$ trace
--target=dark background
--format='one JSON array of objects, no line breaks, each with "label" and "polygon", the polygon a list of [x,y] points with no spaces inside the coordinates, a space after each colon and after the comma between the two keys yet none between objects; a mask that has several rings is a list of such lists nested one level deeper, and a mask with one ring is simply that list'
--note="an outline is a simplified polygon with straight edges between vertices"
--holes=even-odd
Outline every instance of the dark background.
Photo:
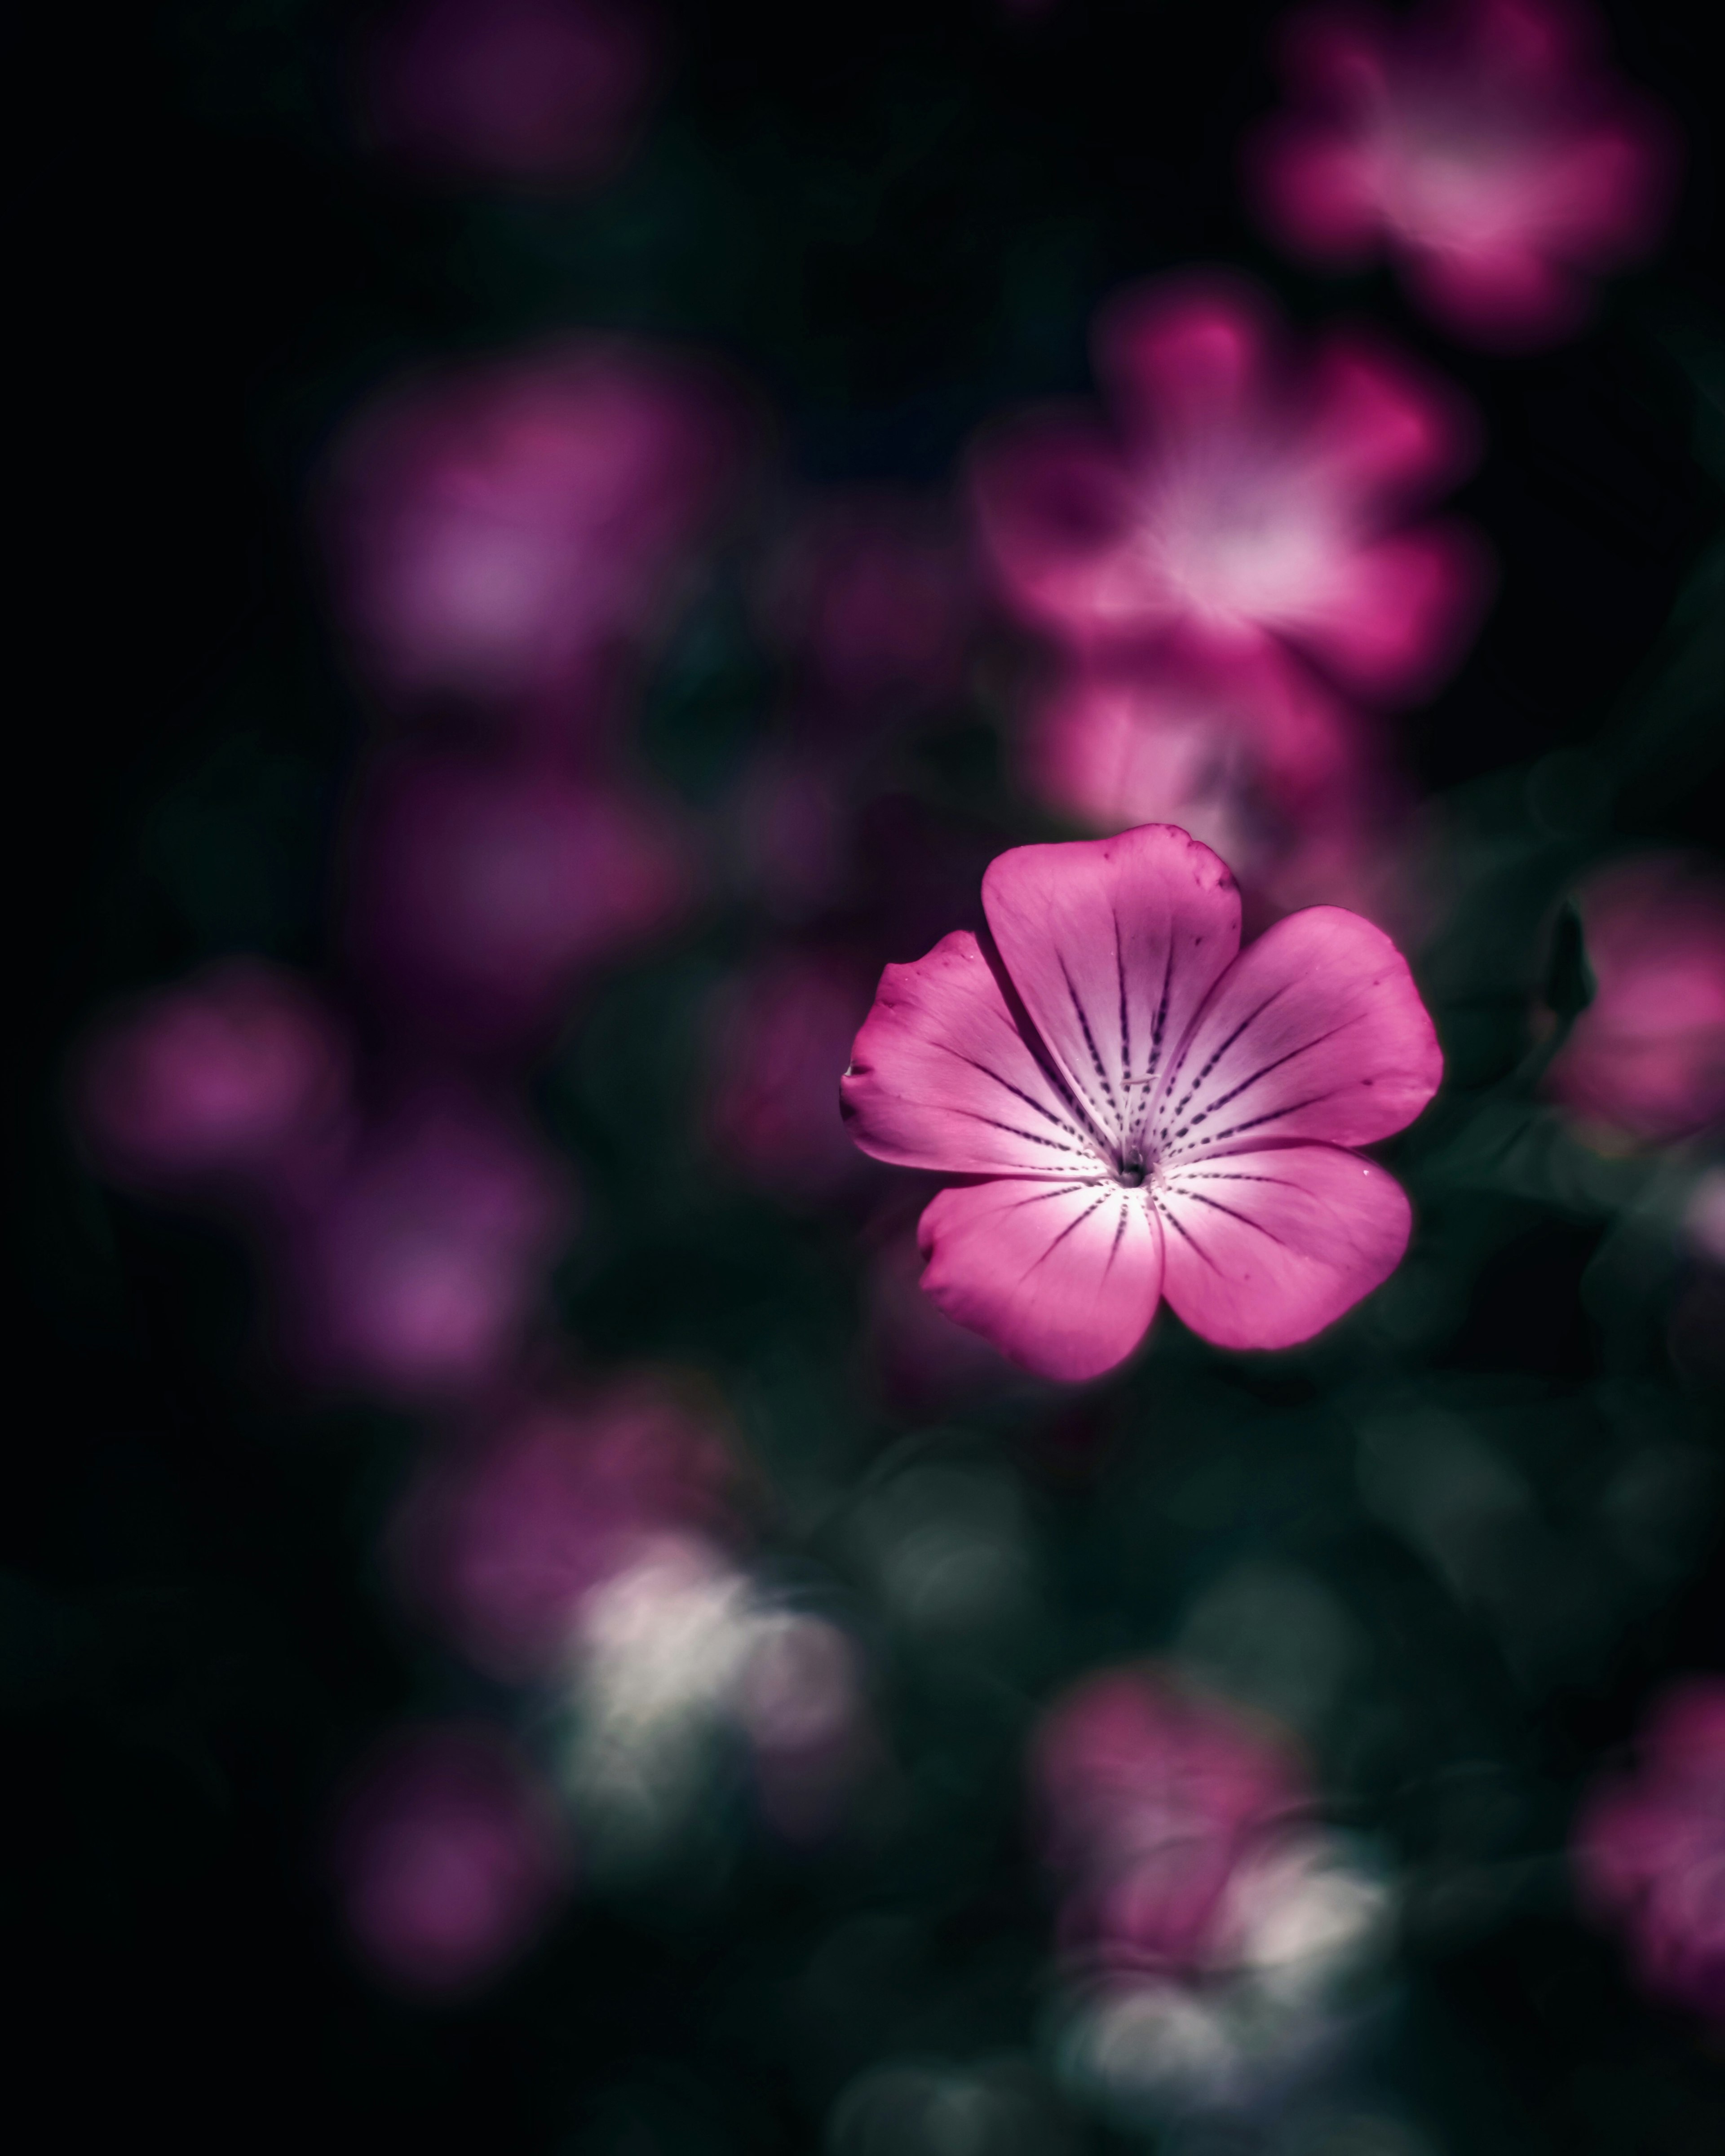
[{"label": "dark background", "polygon": [[[1301,319],[1361,309],[1462,383],[1486,414],[1490,455],[1461,501],[1498,552],[1503,595],[1461,674],[1407,726],[1408,761],[1425,786],[1452,789],[1596,734],[1635,680],[1721,503],[1692,449],[1694,393],[1657,332],[1719,320],[1709,258],[1712,116],[1702,11],[1666,1],[1609,10],[1619,62],[1678,114],[1690,146],[1685,203],[1661,262],[1614,287],[1597,329],[1547,358],[1486,361],[1445,346],[1376,275],[1337,290],[1288,273],[1243,220],[1233,173],[1240,129],[1274,102],[1265,8],[1056,1],[1037,19],[945,0],[853,10],[679,8],[680,68],[644,167],[593,210],[516,215],[398,184],[346,146],[337,55],[354,11],[212,0],[91,17],[38,9],[14,44],[13,516],[26,593],[14,641],[13,927],[21,1277],[1,1544],[8,1720],[0,1850],[8,1963],[25,1995],[15,2106],[39,2074],[59,2148],[100,2122],[198,2148],[367,2133],[415,2148],[794,2150],[819,2132],[764,2038],[758,2060],[712,1999],[744,1907],[761,1997],[778,1996],[829,1881],[764,1867],[743,1902],[663,1926],[583,1915],[519,1986],[468,2012],[423,2013],[368,1989],[339,1949],[307,1851],[331,1774],[406,1695],[405,1651],[368,1577],[362,1534],[408,1431],[267,1396],[247,1375],[245,1277],[213,1235],[96,1195],[65,1144],[57,1086],[67,1038],[106,995],[175,973],[224,942],[316,963],[327,850],[359,724],[320,631],[299,490],[326,429],[352,394],[405,358],[575,319],[696,337],[764,388],[791,467],[813,480],[942,477],[973,426],[1003,403],[1085,385],[1088,313],[1122,279],[1181,261],[1226,259],[1266,277]],[[1690,2027],[1633,1997],[1613,1951],[1553,1908],[1431,1957],[1399,2045],[1402,2085],[1467,2150],[1707,2152],[1725,2144],[1725,2090]],[[1580,1381],[1594,1351],[1575,1293],[1595,1230],[1538,1219],[1481,1275],[1454,1366]],[[1577,1762],[1621,1742],[1662,1671],[1725,1665],[1725,1569],[1714,1562],[1636,1633],[1595,1682],[1553,1706],[1548,1738]],[[1020,1993],[1040,1922],[1019,1864],[980,1889],[940,1949],[964,1995]],[[1689,753],[1619,801],[1620,830],[1717,844],[1719,766]],[[220,926],[198,928],[198,875],[225,892]],[[605,2108],[619,2059],[637,2061],[616,2121]]]}]

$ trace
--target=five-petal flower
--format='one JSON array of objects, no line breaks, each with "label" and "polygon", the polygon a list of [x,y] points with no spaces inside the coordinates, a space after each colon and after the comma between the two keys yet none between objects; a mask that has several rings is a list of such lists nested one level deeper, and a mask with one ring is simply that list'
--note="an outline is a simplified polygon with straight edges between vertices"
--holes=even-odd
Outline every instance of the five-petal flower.
[{"label": "five-petal flower", "polygon": [[1176,827],[1151,824],[1105,840],[1017,848],[992,863],[982,889],[992,948],[957,931],[913,964],[888,967],[841,1086],[842,1105],[858,1144],[883,1161],[961,1178],[932,1199],[920,1223],[925,1289],[943,1311],[1040,1374],[1074,1382],[1099,1375],[1133,1352],[1163,1296],[1194,1331],[1229,1348],[1282,1348],[1311,1337],[1388,1276],[1404,1250],[1411,1220],[1406,1197],[1384,1169],[1347,1148],[1388,1137],[1414,1119],[1437,1088],[1441,1055],[1405,963],[1387,937],[1360,916],[1327,906],[1287,916],[1242,952],[1239,890],[1223,861]]}]

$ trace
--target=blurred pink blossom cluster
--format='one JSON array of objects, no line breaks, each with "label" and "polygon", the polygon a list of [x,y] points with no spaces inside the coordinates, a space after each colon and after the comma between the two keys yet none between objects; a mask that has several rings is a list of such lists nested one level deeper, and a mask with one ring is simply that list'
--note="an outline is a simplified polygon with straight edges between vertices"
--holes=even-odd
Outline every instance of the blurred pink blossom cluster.
[{"label": "blurred pink blossom cluster", "polygon": [[661,25],[646,0],[407,0],[373,28],[357,54],[355,85],[360,128],[369,146],[401,170],[424,179],[561,192],[593,186],[616,173],[636,146],[662,67]]},{"label": "blurred pink blossom cluster", "polygon": [[1259,291],[1237,278],[1213,274],[1176,278],[1116,298],[1096,325],[1096,362],[1111,412],[1033,413],[999,429],[978,448],[973,474],[976,511],[1000,591],[1010,610],[1053,641],[1058,666],[1024,734],[1021,768],[1027,787],[1059,814],[1098,833],[1168,821],[1219,844],[1255,903],[1271,914],[1325,899],[1394,915],[1383,860],[1384,834],[1398,802],[1389,756],[1353,701],[1389,704],[1427,692],[1460,658],[1490,583],[1481,546],[1466,528],[1430,512],[1472,460],[1474,429],[1455,396],[1362,332],[1332,333],[1309,355],[1295,351]]},{"label": "blurred pink blossom cluster", "polygon": [[1695,1137],[1725,1119],[1725,880],[1711,864],[1686,855],[1638,855],[1601,869],[1574,893],[1594,991],[1548,1071],[1548,1089],[1584,1127],[1614,1144],[1667,1144]]},{"label": "blurred pink blossom cluster", "polygon": [[1336,1838],[1311,1823],[1315,1794],[1305,1763],[1289,1736],[1224,1700],[1189,1690],[1175,1671],[1145,1667],[1107,1671],[1084,1681],[1048,1710],[1033,1738],[1029,1759],[1034,1810],[1060,1899],[1058,1932],[1069,1993],[1062,2050],[1069,2077],[1127,2118],[1249,2107],[1286,2089],[1346,2035],[1349,1988],[1380,1952],[1389,1899],[1384,1884]]},{"label": "blurred pink blossom cluster", "polygon": [[1605,68],[1598,18],[1577,0],[1431,0],[1403,20],[1362,4],[1297,13],[1287,26],[1283,59],[1294,103],[1249,146],[1248,175],[1265,223],[1295,251],[1325,266],[1348,270],[1388,252],[1418,302],[1454,334],[1484,345],[1513,348],[1550,342],[1575,330],[1590,309],[1593,279],[1645,253],[1658,236],[1671,201],[1676,165],[1674,136],[1662,113]]},{"label": "blurred pink blossom cluster", "polygon": [[1636,1974],[1648,1990],[1697,2011],[1725,2030],[1725,1681],[1700,1677],[1677,1686],[1659,1703],[1641,1733],[1637,1767],[1597,1784],[1584,1804],[1574,1828],[1573,1857],[1582,1900],[1602,1922],[1625,1934]]}]

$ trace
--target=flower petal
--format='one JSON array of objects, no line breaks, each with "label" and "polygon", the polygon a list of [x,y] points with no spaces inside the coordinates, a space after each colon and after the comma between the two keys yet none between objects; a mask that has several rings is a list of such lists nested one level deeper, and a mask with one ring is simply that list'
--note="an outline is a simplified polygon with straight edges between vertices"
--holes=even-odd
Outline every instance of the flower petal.
[{"label": "flower petal", "polygon": [[865,1152],[896,1164],[951,1173],[1069,1178],[1095,1173],[1100,1158],[1077,1111],[1029,1047],[974,935],[961,930],[948,935],[920,961],[886,968],[872,1009],[858,1034],[840,1089],[840,1108],[855,1140]]},{"label": "flower petal", "polygon": [[1388,697],[1409,696],[1436,682],[1460,653],[1490,590],[1487,557],[1479,542],[1459,526],[1434,521],[1412,531],[1332,552],[1321,578],[1267,623],[1307,647],[1343,684],[1363,694]]},{"label": "flower petal", "polygon": [[1162,1291],[1163,1237],[1156,1216],[1141,1193],[1108,1181],[1051,1183],[1013,1178],[948,1188],[936,1198],[922,1216],[917,1241],[928,1262],[921,1285],[946,1316],[978,1332],[1014,1362],[1045,1378],[1076,1383],[1100,1375],[1130,1355],[1147,1331]]},{"label": "flower petal", "polygon": [[1404,960],[1386,934],[1358,915],[1326,905],[1286,916],[1240,955],[1176,1053],[1143,1118],[1157,1158],[1167,1170],[1195,1158],[1270,1142],[1316,1138],[1341,1146],[1371,1142],[1402,1129],[1425,1106],[1441,1078],[1442,1060],[1434,1030]]},{"label": "flower petal", "polygon": [[1151,1091],[1142,1081],[1157,1074],[1239,948],[1240,901],[1231,872],[1215,855],[1176,827],[1153,824],[1099,840],[1021,847],[997,857],[983,879],[983,907],[1009,974],[1059,1070],[1106,1141],[1117,1145]]},{"label": "flower petal", "polygon": [[1410,1234],[1411,1209],[1399,1183],[1374,1162],[1327,1145],[1299,1145],[1193,1162],[1168,1177],[1157,1194],[1164,1227],[1165,1292],[1172,1306],[1190,1328],[1218,1346],[1235,1348],[1281,1348],[1309,1339],[1384,1281],[1400,1260]]},{"label": "flower petal", "polygon": [[1018,612],[1080,642],[1122,629],[1153,631],[1177,603],[1169,595],[1143,588],[1146,578],[1128,542],[1139,511],[1120,450],[1096,424],[1040,413],[999,430],[979,448],[972,465],[972,495],[983,536],[1005,596]]}]

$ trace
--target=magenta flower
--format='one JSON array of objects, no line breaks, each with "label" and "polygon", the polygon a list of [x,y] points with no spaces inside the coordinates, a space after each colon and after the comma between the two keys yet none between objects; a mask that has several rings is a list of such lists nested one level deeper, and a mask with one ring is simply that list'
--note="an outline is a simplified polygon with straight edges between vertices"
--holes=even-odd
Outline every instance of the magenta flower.
[{"label": "magenta flower", "polygon": [[651,13],[626,0],[423,0],[398,9],[374,33],[363,55],[360,99],[365,131],[377,147],[398,164],[429,177],[563,187],[590,184],[614,172],[634,148],[659,69],[660,37]]},{"label": "magenta flower", "polygon": [[1576,894],[1596,991],[1548,1073],[1550,1090],[1579,1119],[1620,1139],[1664,1144],[1690,1137],[1725,1116],[1725,881],[1711,865],[1682,855],[1653,855],[1617,863],[1586,881]]},{"label": "magenta flower", "polygon": [[738,429],[729,402],[708,375],[679,358],[592,339],[466,365],[388,391],[356,418],[337,445],[326,484],[324,519],[337,602],[363,670],[394,698],[459,697],[516,711],[552,701],[559,710],[590,685],[611,647],[649,629],[682,571],[736,456]]},{"label": "magenta flower", "polygon": [[259,961],[222,963],[107,1018],[86,1042],[74,1076],[72,1098],[79,1125],[104,1168],[124,1181],[163,1190],[256,1187],[290,1180],[338,1140],[348,1109],[349,1055],[340,1027],[310,990],[293,976]]},{"label": "magenta flower", "polygon": [[541,1297],[545,1275],[567,1234],[572,1208],[567,1169],[507,1118],[457,1094],[440,1093],[417,1101],[362,1137],[339,1173],[285,1239],[276,1255],[281,1272],[289,1357],[313,1377],[412,1402],[470,1394],[493,1383],[513,1357]]},{"label": "magenta flower", "polygon": [[1282,1733],[1220,1701],[1194,1694],[1152,1669],[1113,1671],[1086,1680],[1050,1708],[1037,1730],[1030,1755],[1033,1785],[1051,1864],[1070,1888],[1065,1929],[1069,1944],[1114,1968],[1196,1973],[1214,1962],[1227,1887],[1244,1863],[1312,1804],[1312,1789],[1296,1748]]},{"label": "magenta flower", "polygon": [[975,459],[974,493],[982,527],[1009,602],[1021,613],[1093,658],[1176,649],[1219,662],[1256,661],[1285,649],[1312,659],[1348,687],[1376,697],[1410,695],[1430,682],[1458,653],[1483,592],[1481,556],[1469,535],[1450,524],[1408,524],[1412,511],[1456,477],[1466,460],[1468,426],[1451,399],[1358,337],[1333,336],[1309,367],[1294,370],[1281,354],[1273,319],[1252,288],[1213,276],[1150,287],[1119,298],[1102,315],[1096,339],[1097,369],[1120,418],[1117,434],[1081,417],[1035,416],[987,441]]},{"label": "magenta flower", "polygon": [[1068,820],[1101,836],[1150,823],[1173,823],[1223,856],[1235,868],[1250,902],[1276,913],[1313,902],[1339,902],[1383,922],[1399,897],[1387,861],[1394,805],[1385,775],[1375,767],[1363,725],[1301,669],[1272,661],[1222,665],[1159,662],[1115,670],[1074,669],[1034,711],[1019,754],[1025,789]]},{"label": "magenta flower", "polygon": [[542,1933],[567,1887],[569,1863],[563,1830],[552,1799],[527,1763],[498,1734],[483,1728],[454,1724],[405,1732],[379,1748],[362,1768],[338,1814],[333,1835],[332,1865],[347,1931],[359,1953],[387,1982],[426,1994],[463,1992],[498,1974]]},{"label": "magenta flower", "polygon": [[1602,1919],[1626,1933],[1637,1974],[1648,1989],[1697,2010],[1725,2029],[1725,1682],[1713,1678],[1690,1680],[1666,1695],[1642,1733],[1639,1771],[1603,1781],[1584,1802],[1574,1830],[1572,1856],[1584,1902]]},{"label": "magenta flower", "polygon": [[1261,132],[1248,158],[1264,222],[1297,252],[1335,268],[1351,268],[1387,249],[1421,305],[1457,334],[1484,344],[1512,346],[1548,342],[1575,329],[1590,307],[1590,278],[1645,253],[1658,235],[1673,192],[1676,143],[1665,116],[1598,64],[1595,20],[1571,0],[1440,0],[1404,25],[1363,6],[1296,16],[1287,46],[1287,70],[1297,105]]},{"label": "magenta flower", "polygon": [[534,1404],[506,1418],[480,1442],[436,1460],[409,1492],[393,1530],[393,1558],[410,1602],[424,1610],[476,1666],[509,1681],[557,1674],[569,1657],[581,1605],[596,1588],[622,1573],[663,1538],[719,1524],[730,1460],[716,1414],[666,1378],[636,1373],[584,1395]]},{"label": "magenta flower", "polygon": [[1040,1375],[1078,1382],[1113,1368],[1141,1342],[1163,1296],[1196,1332],[1224,1348],[1281,1348],[1309,1338],[1383,1281],[1399,1260],[1411,1227],[1407,1198],[1384,1170],[1348,1148],[1390,1136],[1414,1118],[1436,1090],[1442,1063],[1435,1035],[1404,962],[1384,934],[1356,915],[1325,906],[1286,916],[1242,952],[1239,891],[1224,863],[1180,829],[1150,825],[1109,839],[1015,849],[993,861],[982,884],[991,948],[957,931],[915,964],[888,967],[842,1085],[843,1107],[862,1149],[884,1161],[963,1178],[937,1195],[922,1216],[923,1286],[943,1311]]},{"label": "magenta flower", "polygon": [[350,950],[384,1003],[439,1040],[468,1045],[518,1045],[557,1019],[580,976],[665,928],[684,909],[690,880],[681,832],[668,810],[649,797],[615,786],[584,783],[556,770],[418,755],[386,765],[356,825],[347,931]]}]

